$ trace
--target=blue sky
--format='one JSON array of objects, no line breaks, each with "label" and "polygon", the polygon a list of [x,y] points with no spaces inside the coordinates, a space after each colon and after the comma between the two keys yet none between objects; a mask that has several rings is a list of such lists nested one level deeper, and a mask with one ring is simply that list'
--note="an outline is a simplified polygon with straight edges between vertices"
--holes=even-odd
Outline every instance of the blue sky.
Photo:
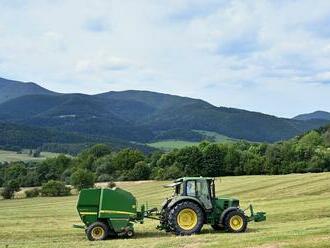
[{"label": "blue sky", "polygon": [[107,91],[132,89],[149,90],[203,99],[215,105],[240,108],[288,117],[316,110],[330,110],[330,1],[303,1],[250,1],[190,0],[184,1],[136,0],[65,0],[0,0],[0,76],[25,81],[33,81],[49,89],[61,92],[80,92],[91,94]]}]

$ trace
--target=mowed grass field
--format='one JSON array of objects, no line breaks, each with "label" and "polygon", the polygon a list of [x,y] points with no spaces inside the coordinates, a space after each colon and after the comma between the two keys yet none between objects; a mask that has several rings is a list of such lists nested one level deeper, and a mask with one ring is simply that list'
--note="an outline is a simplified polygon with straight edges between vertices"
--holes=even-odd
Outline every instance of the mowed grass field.
[{"label": "mowed grass field", "polygon": [[[0,200],[0,247],[114,247],[118,248],[137,247],[153,247],[158,248],[179,247],[186,248],[209,247],[256,247],[260,248],[301,247],[307,248],[316,247],[330,247],[330,173],[323,173],[319,174],[298,174],[278,176],[257,176],[225,177],[217,181],[217,195],[226,195],[240,197],[242,206],[247,206],[252,201],[256,210],[267,211],[267,221],[260,223],[250,223],[246,233],[234,234],[223,232],[215,232],[208,226],[204,227],[201,234],[184,237],[179,237],[156,230],[157,221],[146,220],[144,225],[136,224],[136,236],[131,239],[119,239],[96,242],[90,242],[85,238],[84,230],[72,228],[72,224],[80,224],[75,208],[77,196],[57,198],[44,198],[5,200]],[[119,183],[119,186],[132,192],[137,198],[140,204],[148,201],[149,207],[159,206],[165,197],[170,195],[171,191],[162,187],[166,182],[146,181],[148,182],[131,182]]]},{"label": "mowed grass field", "polygon": [[28,154],[28,150],[25,150],[21,153],[20,154],[16,152],[12,151],[0,150],[0,162],[5,162],[24,161],[38,161],[43,160],[47,158],[50,158],[55,157],[59,155],[58,153],[45,152],[41,152],[40,156],[35,158],[31,156]]}]

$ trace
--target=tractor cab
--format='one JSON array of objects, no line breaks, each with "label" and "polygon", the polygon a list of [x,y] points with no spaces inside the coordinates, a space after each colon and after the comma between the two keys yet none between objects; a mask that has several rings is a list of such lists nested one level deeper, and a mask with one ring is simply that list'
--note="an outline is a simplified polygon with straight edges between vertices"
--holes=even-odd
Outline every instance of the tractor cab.
[{"label": "tractor cab", "polygon": [[197,199],[201,202],[206,210],[211,210],[213,207],[213,201],[215,198],[215,187],[213,178],[199,177],[183,177],[185,178],[180,178],[176,180],[171,184],[164,187],[173,187],[174,189],[173,197],[189,197]]}]

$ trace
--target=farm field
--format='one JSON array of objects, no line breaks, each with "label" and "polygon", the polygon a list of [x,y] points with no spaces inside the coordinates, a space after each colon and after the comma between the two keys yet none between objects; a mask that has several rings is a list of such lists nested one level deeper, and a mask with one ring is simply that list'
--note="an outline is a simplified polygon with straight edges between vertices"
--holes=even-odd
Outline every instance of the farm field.
[{"label": "farm field", "polygon": [[163,140],[165,141],[160,141],[147,144],[148,145],[155,148],[167,151],[170,150],[177,148],[178,149],[183,148],[187,146],[190,146],[197,145],[201,142],[194,142],[179,140]]},{"label": "farm field", "polygon": [[222,143],[229,142],[238,141],[238,139],[231,138],[227,136],[220,134],[216,132],[207,131],[203,130],[193,130],[195,131],[208,137],[209,137],[213,138],[216,143]]},{"label": "farm field", "polygon": [[29,151],[25,150],[20,154],[19,154],[16,152],[12,151],[0,150],[0,162],[5,162],[24,161],[39,161],[48,158],[55,157],[60,154],[48,152],[41,152],[40,157],[36,157],[36,158],[29,156],[28,152]]},{"label": "farm field", "polygon": [[[93,242],[87,241],[83,229],[73,229],[71,224],[81,224],[75,209],[77,196],[57,198],[41,198],[6,200],[0,200],[0,247],[114,247],[118,248],[137,247],[152,247],[156,248],[179,247],[186,248],[209,247],[227,247],[274,248],[291,247],[295,248],[330,247],[330,173],[321,173],[319,174],[295,174],[279,176],[255,176],[225,177],[217,180],[217,195],[226,195],[239,197],[243,207],[252,202],[256,210],[267,212],[267,221],[259,223],[250,223],[247,233],[237,234],[232,234],[224,232],[215,232],[209,226],[205,226],[201,234],[185,237],[179,237],[155,230],[158,221],[146,220],[144,225],[136,224],[136,236],[131,239],[121,239]],[[140,204],[148,201],[149,207],[159,206],[165,197],[171,195],[171,190],[161,187],[167,182],[147,181],[145,182],[128,182],[118,183],[119,186],[133,193],[137,198]]]},{"label": "farm field", "polygon": [[[200,142],[196,142],[181,140],[163,140],[159,141],[147,144],[148,145],[155,148],[164,150],[166,151],[174,149],[178,149],[183,148],[187,146],[197,145],[201,143]],[[207,137],[210,137],[216,143],[225,143],[239,141],[236,139],[234,139],[216,132],[212,132],[203,130],[193,130]]]}]

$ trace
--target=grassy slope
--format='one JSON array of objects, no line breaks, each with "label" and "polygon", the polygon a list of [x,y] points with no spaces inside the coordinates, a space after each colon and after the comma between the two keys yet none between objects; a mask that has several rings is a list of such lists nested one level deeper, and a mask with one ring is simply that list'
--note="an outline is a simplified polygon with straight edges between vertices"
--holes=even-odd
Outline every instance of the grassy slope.
[{"label": "grassy slope", "polygon": [[[330,239],[330,172],[320,174],[291,175],[279,176],[258,176],[226,177],[217,182],[217,195],[224,194],[240,197],[242,206],[247,206],[249,202],[253,202],[256,209],[266,211],[268,220],[262,223],[250,223],[247,233],[240,234],[216,233],[206,225],[201,234],[188,237],[179,237],[155,230],[156,221],[147,220],[144,225],[136,224],[136,237],[131,240],[120,239],[97,242],[87,242],[83,229],[73,229],[71,224],[80,222],[75,209],[76,196],[57,198],[41,198],[0,201],[0,247],[5,247],[6,243],[11,247],[119,247],[125,248],[130,247],[183,247],[187,248],[206,247],[259,247],[265,248],[288,247],[329,247]],[[149,207],[159,206],[165,196],[170,194],[169,190],[161,187],[164,182],[136,182],[134,183],[123,183],[119,185],[135,194],[141,204],[149,200]]]},{"label": "grassy slope", "polygon": [[46,152],[41,152],[41,153],[40,157],[34,158],[28,155],[28,151],[23,151],[23,153],[22,154],[18,154],[17,152],[10,151],[0,150],[0,162],[5,162],[5,161],[9,162],[16,161],[29,161],[42,160],[48,158],[54,157],[58,155],[60,155],[56,153]]},{"label": "grassy slope", "polygon": [[[155,148],[165,150],[169,150],[177,148],[183,148],[187,146],[196,145],[197,145],[201,142],[194,142],[182,140],[161,140],[163,141],[152,142],[154,143],[149,143],[148,145]],[[201,130],[193,130],[195,131],[206,136],[213,138],[216,143],[223,143],[237,141],[237,139],[231,139],[230,137],[220,134],[216,132],[213,132]]]},{"label": "grassy slope", "polygon": [[178,149],[183,148],[187,146],[197,145],[201,142],[193,142],[181,140],[165,140],[163,141],[158,141],[153,143],[149,143],[148,145],[155,148],[165,150],[169,150],[173,149],[178,148]]},{"label": "grassy slope", "polygon": [[214,138],[215,142],[219,143],[223,143],[228,142],[237,141],[237,139],[233,139],[227,136],[220,134],[216,132],[207,131],[203,130],[195,130],[196,132],[200,132],[199,133],[209,137]]}]

